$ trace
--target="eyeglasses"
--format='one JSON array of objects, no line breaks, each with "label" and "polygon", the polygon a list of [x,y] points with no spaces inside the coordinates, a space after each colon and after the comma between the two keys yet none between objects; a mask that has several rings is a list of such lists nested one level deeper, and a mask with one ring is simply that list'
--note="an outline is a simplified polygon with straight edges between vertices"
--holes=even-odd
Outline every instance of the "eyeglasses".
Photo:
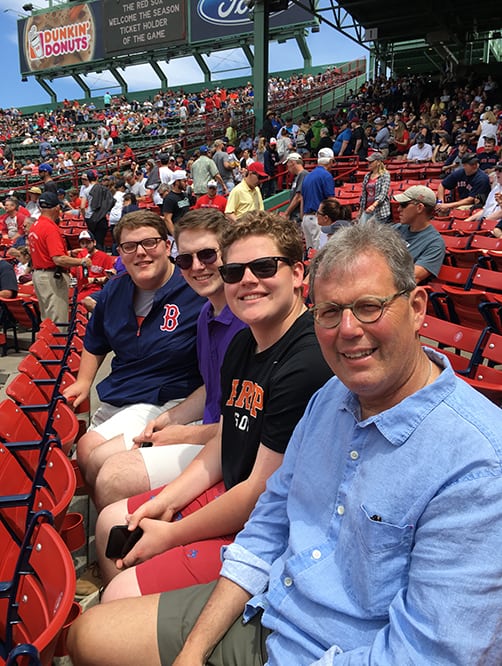
[{"label": "eyeglasses", "polygon": [[200,263],[207,265],[214,264],[217,259],[218,253],[217,249],[208,248],[206,249],[202,249],[194,253],[186,253],[178,254],[176,258],[174,259],[175,263],[180,269],[187,270],[191,268],[193,264],[193,259],[195,255]]},{"label": "eyeglasses", "polygon": [[407,207],[411,204],[415,204],[419,203],[414,200],[409,200],[411,201],[401,202],[399,204],[400,208],[404,208],[403,209]]},{"label": "eyeglasses", "polygon": [[156,237],[152,238],[147,238],[140,241],[129,241],[119,244],[120,249],[126,254],[130,254],[135,253],[140,245],[146,251],[155,249],[159,243],[159,242],[163,240],[161,237]]},{"label": "eyeglasses", "polygon": [[293,264],[292,260],[288,258],[280,256],[265,257],[254,260],[250,262],[242,263],[231,263],[218,267],[224,283],[233,284],[241,281],[244,275],[246,268],[249,268],[254,275],[260,279],[273,277],[277,273],[279,260],[289,265]]},{"label": "eyeglasses", "polygon": [[337,327],[340,323],[342,318],[342,314],[345,309],[349,309],[360,322],[365,324],[376,323],[383,315],[386,306],[390,305],[395,299],[409,292],[410,290],[406,289],[385,298],[381,298],[370,296],[363,296],[352,303],[344,305],[331,302],[320,303],[312,308],[314,319],[317,325],[328,329]]}]

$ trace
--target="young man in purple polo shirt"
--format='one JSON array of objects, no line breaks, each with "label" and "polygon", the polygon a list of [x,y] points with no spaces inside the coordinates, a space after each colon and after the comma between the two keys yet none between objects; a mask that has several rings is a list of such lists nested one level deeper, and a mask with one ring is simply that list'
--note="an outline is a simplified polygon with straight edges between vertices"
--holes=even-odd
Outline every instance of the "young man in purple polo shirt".
[{"label": "young man in purple polo shirt", "polygon": [[[178,476],[208,440],[216,434],[221,413],[220,369],[228,346],[235,334],[245,326],[231,311],[227,305],[222,279],[218,269],[221,265],[220,238],[229,223],[224,215],[215,208],[188,212],[176,225],[176,239],[178,254],[175,260],[185,279],[197,294],[208,299],[199,315],[197,329],[197,353],[200,373],[205,382],[182,402],[145,424],[145,429],[134,437],[135,447],[125,451],[121,438],[114,438],[95,450],[90,461],[96,471],[94,499],[99,510],[111,503],[168,483]],[[141,446],[145,442],[152,442],[152,447]]]}]

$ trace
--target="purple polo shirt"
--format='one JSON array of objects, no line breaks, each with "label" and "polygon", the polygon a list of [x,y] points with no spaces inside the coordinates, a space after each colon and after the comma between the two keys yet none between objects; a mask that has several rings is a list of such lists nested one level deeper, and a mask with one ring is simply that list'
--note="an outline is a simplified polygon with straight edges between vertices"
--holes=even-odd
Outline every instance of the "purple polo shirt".
[{"label": "purple polo shirt", "polygon": [[221,412],[221,393],[220,370],[229,344],[237,332],[247,325],[238,319],[226,305],[217,317],[215,318],[212,304],[208,300],[200,312],[197,325],[197,352],[199,369],[206,388],[206,399],[203,418],[203,424],[219,423]]}]

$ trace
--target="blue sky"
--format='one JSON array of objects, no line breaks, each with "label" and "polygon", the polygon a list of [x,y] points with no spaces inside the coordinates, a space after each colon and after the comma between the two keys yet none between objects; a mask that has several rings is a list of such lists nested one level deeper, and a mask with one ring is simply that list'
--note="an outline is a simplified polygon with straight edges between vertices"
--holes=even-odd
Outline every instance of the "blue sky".
[{"label": "blue sky", "polygon": [[[21,10],[26,0],[0,0],[0,33],[3,37],[2,44],[2,79],[0,87],[0,107],[4,108],[46,103],[50,101],[47,94],[32,77],[28,77],[28,82],[22,83],[19,71],[19,64],[17,34],[17,21],[20,15],[27,15]],[[308,36],[308,41],[312,56],[313,65],[321,65],[364,57],[366,50],[328,26],[322,25],[319,33]],[[170,86],[174,86],[203,81],[202,73],[192,57],[172,60],[169,64],[159,63],[167,76]],[[301,72],[303,65],[303,60],[295,41],[284,44],[270,43],[270,70],[276,70],[297,68]],[[208,62],[215,78],[224,78],[214,72],[232,68],[232,76],[251,75],[246,61],[240,50],[215,53]],[[129,86],[130,92],[158,87],[160,81],[148,65],[128,67],[124,74]],[[100,74],[90,74],[84,79],[93,92],[93,96],[101,95],[107,90],[114,92],[120,91],[114,78],[107,71]],[[69,99],[82,97],[82,89],[70,78],[56,79],[52,84],[60,100],[67,96]],[[45,7],[47,0],[39,0],[33,4]]]}]

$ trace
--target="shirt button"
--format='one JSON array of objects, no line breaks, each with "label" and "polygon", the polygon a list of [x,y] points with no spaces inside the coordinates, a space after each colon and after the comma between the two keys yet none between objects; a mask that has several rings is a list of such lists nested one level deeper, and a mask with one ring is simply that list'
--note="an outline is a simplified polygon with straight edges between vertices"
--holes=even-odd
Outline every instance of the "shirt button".
[{"label": "shirt button", "polygon": [[293,585],[293,581],[292,578],[288,577],[287,576],[284,580],[284,583],[285,587],[290,587]]},{"label": "shirt button", "polygon": [[350,452],[350,456],[352,460],[357,460],[359,456],[358,452],[354,450]]},{"label": "shirt button", "polygon": [[312,551],[312,558],[316,560],[319,560],[321,557],[321,551],[317,549],[316,549]]},{"label": "shirt button", "polygon": [[339,505],[337,508],[337,512],[340,516],[344,515],[345,509],[346,508],[342,505]]}]

